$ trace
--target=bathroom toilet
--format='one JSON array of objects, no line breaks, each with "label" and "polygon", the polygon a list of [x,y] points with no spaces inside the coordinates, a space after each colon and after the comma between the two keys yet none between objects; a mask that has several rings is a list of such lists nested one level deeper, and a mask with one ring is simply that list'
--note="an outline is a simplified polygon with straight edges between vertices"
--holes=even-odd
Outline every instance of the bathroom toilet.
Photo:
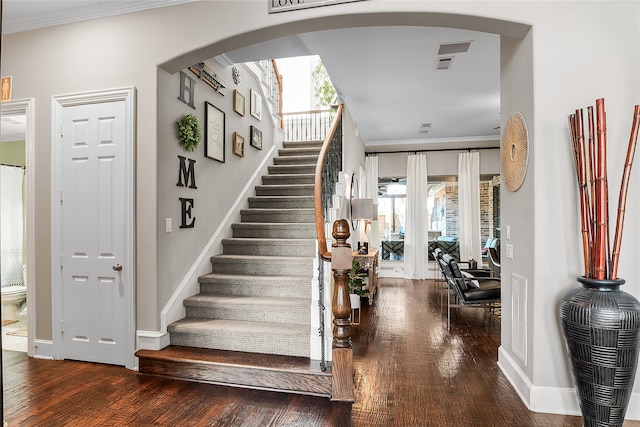
[{"label": "bathroom toilet", "polygon": [[[0,288],[1,295],[2,315],[2,320],[18,320],[18,313],[26,301],[26,296],[27,290],[25,285],[7,285]],[[23,278],[26,276],[24,266],[23,268]],[[25,279],[24,283],[26,283]]]},{"label": "bathroom toilet", "polygon": [[18,312],[22,307],[26,299],[26,287],[21,285],[13,285],[0,288],[1,292],[2,316],[2,320],[18,320]]}]

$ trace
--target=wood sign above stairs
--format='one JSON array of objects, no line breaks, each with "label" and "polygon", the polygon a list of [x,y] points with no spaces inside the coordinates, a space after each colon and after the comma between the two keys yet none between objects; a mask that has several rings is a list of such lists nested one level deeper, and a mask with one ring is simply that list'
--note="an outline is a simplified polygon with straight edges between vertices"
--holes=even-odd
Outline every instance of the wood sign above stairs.
[{"label": "wood sign above stairs", "polygon": [[316,255],[316,236],[313,203],[315,169],[322,142],[285,142],[269,171],[248,201],[249,208],[241,211],[241,222],[232,225],[233,238],[223,240],[223,254],[211,258],[212,272],[199,278],[200,293],[185,300],[186,317],[168,326],[172,346],[159,351],[139,350],[139,373],[161,375],[178,379],[252,388],[325,396],[331,396],[331,371],[322,372],[317,364],[310,361],[310,322],[311,284],[315,273],[313,266]]}]

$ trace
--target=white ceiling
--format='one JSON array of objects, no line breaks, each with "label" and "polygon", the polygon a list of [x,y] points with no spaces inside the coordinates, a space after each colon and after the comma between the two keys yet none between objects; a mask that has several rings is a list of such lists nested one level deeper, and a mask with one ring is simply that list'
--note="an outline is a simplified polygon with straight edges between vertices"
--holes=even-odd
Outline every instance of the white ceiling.
[{"label": "white ceiling", "polygon": [[[233,62],[316,54],[320,56],[341,98],[347,103],[369,152],[423,148],[498,146],[500,118],[499,69],[499,36],[480,32],[434,27],[360,27],[302,34],[259,44],[227,53],[227,57]],[[471,41],[469,52],[438,56],[439,45]],[[453,57],[450,69],[438,70],[437,65],[440,57]],[[421,127],[431,123],[427,133],[420,133]]]},{"label": "white ceiling", "polygon": [[[311,55],[320,55],[341,98],[347,103],[368,151],[485,147],[499,147],[499,100],[499,35],[454,29],[429,27],[359,27],[302,34],[259,44],[229,52],[225,56],[233,62]],[[193,1],[189,0],[149,0],[145,1],[115,0],[3,0],[3,32],[8,33]],[[439,45],[459,42],[472,42],[468,52],[438,56]],[[450,69],[437,71],[438,58],[454,56]]]},{"label": "white ceiling", "polygon": [[115,15],[197,1],[198,0],[3,0],[3,16],[2,25],[4,34],[41,28]]}]

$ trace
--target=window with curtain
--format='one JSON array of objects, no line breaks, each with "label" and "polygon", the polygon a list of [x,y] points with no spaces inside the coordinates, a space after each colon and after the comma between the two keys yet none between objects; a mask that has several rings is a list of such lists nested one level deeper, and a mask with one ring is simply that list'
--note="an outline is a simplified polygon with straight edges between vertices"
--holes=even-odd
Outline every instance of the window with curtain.
[{"label": "window with curtain", "polygon": [[392,178],[379,178],[378,183],[378,219],[381,244],[381,255],[383,260],[400,261],[404,259],[404,238],[406,207],[406,177],[396,177]]},{"label": "window with curtain", "polygon": [[[382,259],[392,261],[402,261],[404,257],[404,234],[406,206],[406,177],[401,177],[379,178],[378,193],[378,209]],[[458,209],[458,195],[457,176],[453,175],[428,177],[428,235],[429,245],[433,246],[437,242],[450,242],[441,244],[451,248],[454,256],[460,256],[455,246],[459,236]],[[480,180],[481,222],[481,234],[483,247],[489,237],[500,237],[500,201],[500,175],[481,175]]]}]

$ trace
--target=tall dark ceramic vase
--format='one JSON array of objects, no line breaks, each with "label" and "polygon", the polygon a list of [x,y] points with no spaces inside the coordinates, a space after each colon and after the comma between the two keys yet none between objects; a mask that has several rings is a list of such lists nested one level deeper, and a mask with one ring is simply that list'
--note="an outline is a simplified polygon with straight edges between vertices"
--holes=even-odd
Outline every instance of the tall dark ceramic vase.
[{"label": "tall dark ceramic vase", "polygon": [[580,287],[569,291],[563,298],[560,305],[560,315],[568,352],[571,359],[575,383],[585,426],[622,426],[632,390],[638,362],[638,353],[640,349],[640,302],[632,296],[620,290],[620,286],[626,282],[622,279],[614,280],[601,280],[579,277]]}]

